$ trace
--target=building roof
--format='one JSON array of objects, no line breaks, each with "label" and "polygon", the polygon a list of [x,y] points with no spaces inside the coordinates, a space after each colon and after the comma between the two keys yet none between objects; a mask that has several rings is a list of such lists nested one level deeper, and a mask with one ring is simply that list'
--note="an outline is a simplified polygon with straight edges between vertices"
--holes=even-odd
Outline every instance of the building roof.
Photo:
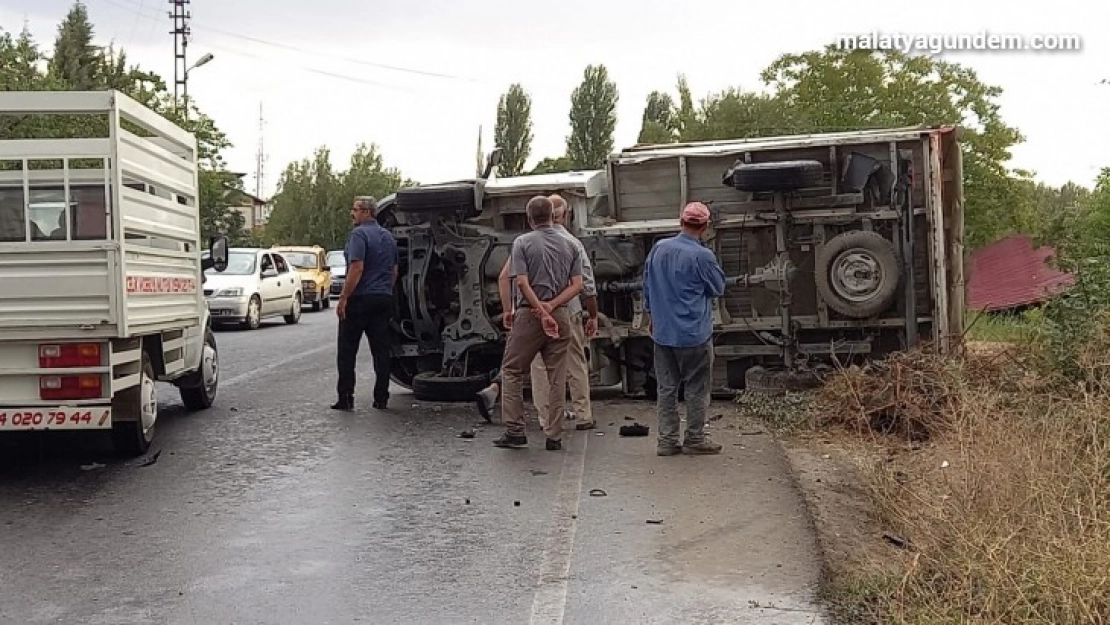
[{"label": "building roof", "polygon": [[1024,235],[1013,235],[976,250],[969,259],[967,291],[968,306],[973,310],[1000,311],[1043,302],[1073,283],[1074,277],[1052,267],[1048,262],[1056,251],[1047,245],[1034,250],[1031,238]]}]

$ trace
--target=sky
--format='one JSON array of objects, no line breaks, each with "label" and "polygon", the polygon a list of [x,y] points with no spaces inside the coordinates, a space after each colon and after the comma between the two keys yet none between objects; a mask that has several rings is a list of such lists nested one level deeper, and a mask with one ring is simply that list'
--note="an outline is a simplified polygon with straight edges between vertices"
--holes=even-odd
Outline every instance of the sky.
[{"label": "sky", "polygon": [[[497,100],[512,83],[520,82],[533,98],[534,141],[528,165],[565,152],[570,96],[588,64],[605,64],[619,91],[616,149],[635,144],[646,96],[656,88],[674,93],[678,73],[685,73],[696,99],[732,87],[760,90],[759,72],[781,55],[823,48],[841,36],[872,33],[941,36],[965,34],[1074,35],[1082,39],[1080,51],[944,50],[940,57],[973,68],[984,82],[1003,88],[999,101],[1003,118],[1022,132],[1026,141],[1014,149],[1011,166],[1034,170],[1037,179],[1056,186],[1070,181],[1090,186],[1102,167],[1110,166],[1110,81],[1110,28],[1099,2],[1066,0],[1044,3],[1027,0],[934,0],[916,3],[880,4],[858,0],[793,0],[789,2],[738,2],[722,0],[562,0],[556,3],[508,0],[191,0],[189,63],[210,52],[215,59],[189,73],[189,93],[235,144],[225,155],[231,169],[246,173],[248,189],[254,189],[260,135],[264,144],[263,196],[270,197],[285,166],[326,145],[336,166],[344,169],[358,143],[377,144],[388,164],[422,184],[474,176],[480,127],[486,152],[492,147]],[[132,61],[173,81],[173,41],[168,0],[86,0],[98,43],[122,45]],[[17,32],[26,23],[43,48],[49,49],[72,0],[5,0],[0,7],[0,28]]]}]

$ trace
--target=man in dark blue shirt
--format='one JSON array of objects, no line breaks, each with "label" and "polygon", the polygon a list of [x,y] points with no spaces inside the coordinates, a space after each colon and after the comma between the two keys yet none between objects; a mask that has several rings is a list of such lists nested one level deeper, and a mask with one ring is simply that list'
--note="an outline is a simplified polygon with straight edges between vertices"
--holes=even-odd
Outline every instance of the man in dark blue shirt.
[{"label": "man in dark blue shirt", "polygon": [[347,271],[344,287],[336,307],[339,323],[337,356],[338,378],[338,400],[332,409],[349,411],[354,409],[355,366],[360,343],[363,335],[367,337],[373,357],[375,380],[373,406],[377,409],[386,409],[389,395],[390,371],[391,324],[394,308],[394,286],[398,273],[398,253],[396,243],[391,233],[380,226],[376,220],[377,201],[371,196],[361,196],[354,199],[351,215],[354,225],[345,248]]}]

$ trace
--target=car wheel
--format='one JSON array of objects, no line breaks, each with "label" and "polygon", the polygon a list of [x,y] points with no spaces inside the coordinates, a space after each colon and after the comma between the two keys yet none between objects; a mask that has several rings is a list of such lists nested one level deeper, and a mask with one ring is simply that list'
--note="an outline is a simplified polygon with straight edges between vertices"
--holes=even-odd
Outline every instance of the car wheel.
[{"label": "car wheel", "polygon": [[816,286],[821,298],[836,312],[851,318],[870,318],[887,310],[894,301],[901,278],[901,266],[892,243],[877,232],[858,230],[840,234],[826,242],[817,255],[815,264]]},{"label": "car wheel", "polygon": [[260,297],[254,294],[248,304],[247,314],[243,326],[249,330],[256,330],[260,327],[261,319],[261,302]]},{"label": "car wheel", "polygon": [[302,297],[300,293],[296,293],[294,297],[292,308],[290,313],[284,316],[286,323],[291,325],[296,324],[300,321],[302,313]]},{"label": "car wheel", "polygon": [[724,184],[729,185],[740,191],[760,193],[758,192],[792,191],[807,188],[818,187],[824,185],[824,167],[820,161],[801,160],[760,163],[748,163],[738,162],[726,173]]},{"label": "car wheel", "polygon": [[[137,385],[120,392],[113,398],[112,405],[114,414],[111,433],[113,446],[119,454],[129,456],[139,456],[147,452],[154,438],[158,412],[157,390],[154,371],[150,357],[146,350],[141,349],[140,378]],[[116,420],[117,415],[126,420]]]},{"label": "car wheel", "polygon": [[397,190],[395,203],[396,211],[408,213],[431,213],[453,211],[457,210],[468,213],[475,209],[475,188],[473,184],[461,183],[421,186]]},{"label": "car wheel", "polygon": [[473,401],[476,393],[487,387],[490,382],[489,374],[461,377],[453,377],[443,376],[436,372],[423,372],[418,374],[413,378],[412,387],[414,398],[420,401],[447,402],[466,402]]},{"label": "car wheel", "polygon": [[195,374],[190,375],[184,384],[179,387],[181,399],[186,408],[193,411],[197,411],[207,409],[213,405],[217,392],[219,376],[218,350],[213,332],[207,330],[205,336],[205,342],[202,350],[201,367]]}]

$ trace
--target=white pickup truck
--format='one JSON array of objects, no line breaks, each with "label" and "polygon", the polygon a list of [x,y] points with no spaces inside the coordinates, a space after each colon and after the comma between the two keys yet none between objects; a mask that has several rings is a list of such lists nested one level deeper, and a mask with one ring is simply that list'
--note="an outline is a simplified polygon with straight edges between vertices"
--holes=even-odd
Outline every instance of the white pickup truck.
[{"label": "white pickup truck", "polygon": [[[0,435],[43,430],[108,431],[118,452],[133,456],[145,453],[153,440],[158,413],[157,380],[175,384],[187,409],[209,408],[215,399],[219,373],[217,348],[201,286],[206,267],[222,271],[227,264],[227,240],[220,235],[209,242],[210,261],[201,260],[197,159],[199,151],[195,137],[120,92],[0,92],[0,286]],[[42,131],[62,127],[83,129],[76,138],[41,138],[64,133]]]}]

